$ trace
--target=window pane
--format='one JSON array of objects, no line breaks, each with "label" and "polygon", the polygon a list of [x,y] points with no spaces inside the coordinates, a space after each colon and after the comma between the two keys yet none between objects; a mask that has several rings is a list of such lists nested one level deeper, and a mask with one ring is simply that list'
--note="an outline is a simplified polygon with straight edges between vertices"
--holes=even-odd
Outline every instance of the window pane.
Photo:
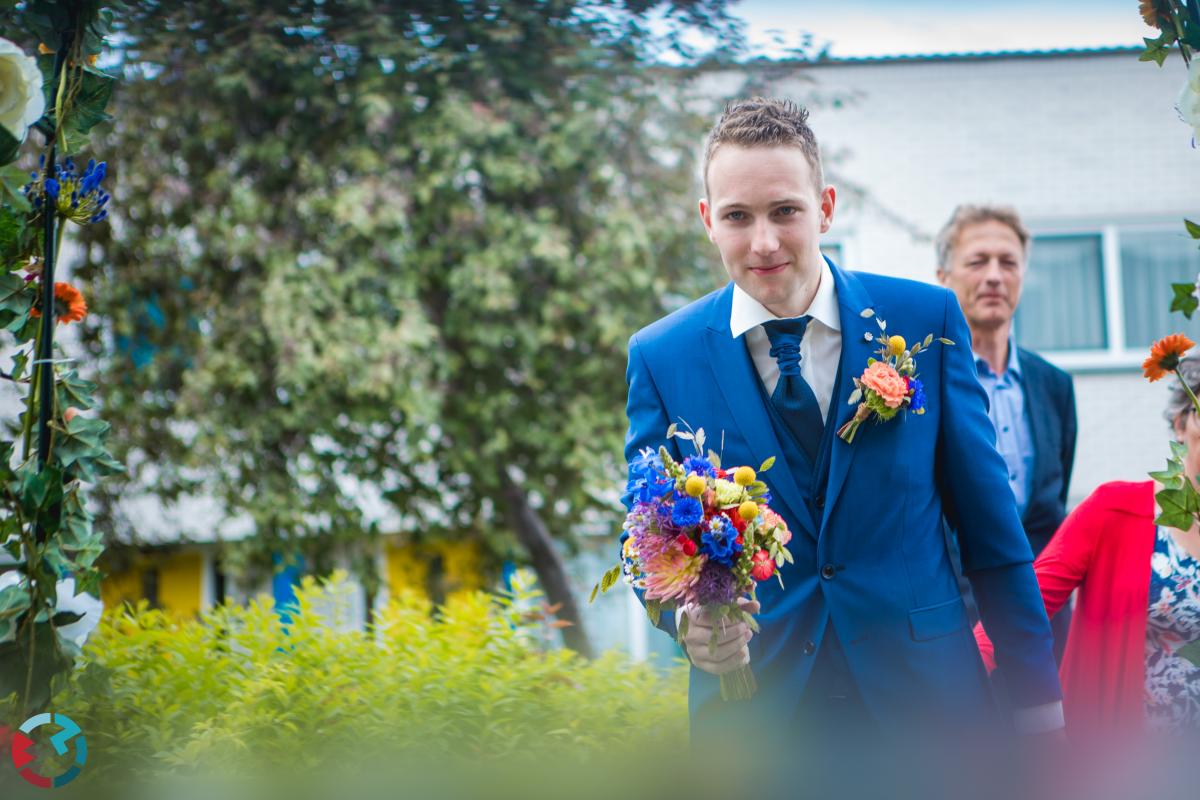
[{"label": "window pane", "polygon": [[1194,283],[1200,268],[1200,251],[1180,227],[1180,232],[1120,233],[1120,243],[1123,298],[1127,346],[1136,349],[1148,346],[1155,340],[1169,333],[1183,331],[1195,338],[1200,330],[1200,319],[1186,320],[1181,314],[1168,312],[1173,295],[1169,284],[1183,282]]},{"label": "window pane", "polygon": [[1107,344],[1101,239],[1099,235],[1034,237],[1015,324],[1017,340],[1022,346],[1034,350],[1050,351],[1104,349]]}]

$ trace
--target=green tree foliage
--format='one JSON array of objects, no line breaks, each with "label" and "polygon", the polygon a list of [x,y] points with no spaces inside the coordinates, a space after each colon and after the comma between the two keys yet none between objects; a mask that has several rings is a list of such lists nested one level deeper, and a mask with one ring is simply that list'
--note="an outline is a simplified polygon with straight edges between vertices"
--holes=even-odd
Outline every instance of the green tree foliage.
[{"label": "green tree foliage", "polygon": [[[415,534],[483,536],[497,555],[516,553],[531,564],[564,618],[579,622],[553,540],[568,541],[589,509],[616,525],[613,490],[621,482],[625,349],[630,332],[662,315],[672,297],[691,297],[715,285],[695,213],[694,156],[712,107],[684,106],[689,71],[651,69],[654,52],[672,48],[686,60],[683,32],[699,30],[737,42],[720,3],[429,0],[407,3],[207,0],[138,4],[125,19],[125,78],[108,147],[132,155],[120,177],[115,225],[93,236],[82,268],[106,314],[86,342],[104,364],[107,410],[138,482],[164,498],[205,491],[256,525],[252,557],[299,546],[317,563],[335,540],[366,543],[362,493],[376,491]],[[569,644],[586,652],[587,639],[577,625],[564,631]],[[664,17],[665,36],[650,36],[649,13]]]}]

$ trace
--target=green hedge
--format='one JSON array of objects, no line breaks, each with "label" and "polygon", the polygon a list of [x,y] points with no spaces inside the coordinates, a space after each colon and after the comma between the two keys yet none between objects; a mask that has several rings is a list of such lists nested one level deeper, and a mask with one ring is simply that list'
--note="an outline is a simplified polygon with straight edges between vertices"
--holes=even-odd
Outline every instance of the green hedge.
[{"label": "green hedge", "polygon": [[686,669],[679,663],[662,672],[613,653],[589,662],[568,651],[539,649],[540,622],[515,600],[481,593],[461,597],[434,611],[421,599],[406,596],[381,610],[371,631],[333,630],[313,609],[336,595],[309,581],[298,592],[298,612],[285,624],[265,597],[245,607],[224,606],[205,612],[198,621],[178,622],[144,606],[108,614],[85,647],[82,662],[52,706],[79,723],[88,740],[88,782],[124,775],[209,774],[214,768],[234,773],[276,763],[306,768],[332,763],[395,761],[396,757],[462,759],[475,763],[552,755],[586,761],[595,754],[677,752],[687,747]]}]

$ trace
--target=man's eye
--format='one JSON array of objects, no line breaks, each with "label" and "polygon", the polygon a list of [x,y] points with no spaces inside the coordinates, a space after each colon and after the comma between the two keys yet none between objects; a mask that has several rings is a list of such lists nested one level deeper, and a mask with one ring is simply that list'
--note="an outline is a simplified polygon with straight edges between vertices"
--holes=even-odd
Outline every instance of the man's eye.
[{"label": "man's eye", "polygon": [[795,207],[789,206],[784,206],[777,209],[777,213],[785,216],[789,216],[798,213],[799,209]]},{"label": "man's eye", "polygon": [[744,212],[738,211],[733,211],[726,214],[726,219],[733,221],[740,221],[745,218]]}]

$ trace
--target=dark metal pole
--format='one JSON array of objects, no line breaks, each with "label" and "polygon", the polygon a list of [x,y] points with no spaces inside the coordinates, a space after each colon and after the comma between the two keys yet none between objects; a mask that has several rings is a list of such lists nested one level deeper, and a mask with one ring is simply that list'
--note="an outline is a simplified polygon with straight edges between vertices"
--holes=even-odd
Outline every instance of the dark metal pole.
[{"label": "dark metal pole", "polygon": [[[42,269],[42,310],[39,349],[37,354],[39,386],[38,390],[39,410],[37,463],[39,472],[45,467],[50,455],[50,419],[54,404],[53,338],[57,321],[55,310],[55,276],[57,203],[45,193],[43,180],[43,219],[44,253]],[[52,97],[56,95],[66,57],[74,38],[74,30],[64,32],[56,54],[53,75]],[[55,117],[55,129],[51,136],[44,166],[44,179],[53,178],[56,164],[57,130],[62,121]],[[45,542],[46,532],[39,523],[36,530],[36,540],[39,545]]]}]

